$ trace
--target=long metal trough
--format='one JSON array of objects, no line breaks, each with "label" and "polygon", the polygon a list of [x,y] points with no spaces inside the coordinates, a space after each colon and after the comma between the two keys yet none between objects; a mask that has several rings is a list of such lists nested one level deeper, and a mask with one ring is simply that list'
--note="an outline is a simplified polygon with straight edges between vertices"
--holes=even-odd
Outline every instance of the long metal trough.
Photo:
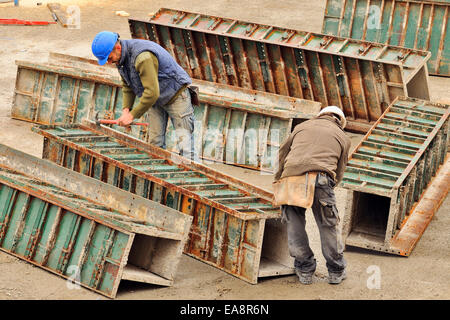
[{"label": "long metal trough", "polygon": [[257,283],[258,277],[293,273],[293,263],[286,247],[286,231],[280,220],[280,208],[272,205],[272,193],[216,171],[199,163],[189,162],[184,158],[104,126],[96,126],[93,122],[85,121],[83,125],[52,126],[34,126],[32,130],[44,136],[44,146],[43,157],[70,169],[98,179],[117,187],[193,216],[193,222],[185,253],[251,283]]},{"label": "long metal trough", "polygon": [[[343,235],[346,245],[359,247],[401,255],[408,256],[425,230],[431,218],[449,191],[450,158],[446,160],[448,144],[449,118],[449,106],[410,98],[398,97],[361,141],[352,154],[345,171],[342,186],[349,190],[343,226]],[[428,207],[428,212],[416,209],[424,206]],[[430,201],[434,204],[429,206]]]},{"label": "long metal trough", "polygon": [[322,30],[323,33],[342,37],[346,37],[422,50],[431,51],[431,56],[428,62],[428,70],[430,74],[446,76],[450,76],[450,44],[449,15],[450,1],[396,0],[327,0]]},{"label": "long metal trough", "polygon": [[130,31],[133,38],[153,40],[164,47],[193,78],[245,88],[321,102],[323,107],[329,105],[339,106],[350,120],[348,129],[365,133],[397,96],[408,96],[424,99],[429,99],[427,62],[431,54],[428,52],[374,43],[252,23],[212,16],[162,8],[148,21],[129,19]]},{"label": "long metal trough", "polygon": [[[310,118],[320,112],[321,104],[317,102],[262,92],[199,80],[194,80],[194,84],[199,87],[200,106],[195,107],[194,139],[196,152],[201,158],[266,171],[273,171],[276,166],[277,156],[279,147],[289,134],[293,126],[299,121]],[[95,61],[66,55],[51,53],[47,63],[37,63],[22,61],[16,61],[18,68],[15,91],[11,113],[13,118],[41,124],[70,124],[81,123],[84,118],[92,119],[96,111],[100,118],[115,119],[121,115],[122,105],[122,88],[119,76],[116,68],[98,66]],[[166,149],[178,152],[175,140],[175,131],[170,120],[166,136]],[[127,133],[144,141],[148,141],[147,126],[132,126],[131,131]],[[140,120],[146,122],[151,121],[146,113]],[[123,131],[122,127],[112,126],[116,129]]]},{"label": "long metal trough", "polygon": [[0,249],[17,257],[70,280],[82,286],[111,298],[115,298],[121,279],[130,280],[166,286],[172,285],[192,221],[192,217],[184,215],[175,210],[129,193],[55,164],[29,155],[0,144]]}]

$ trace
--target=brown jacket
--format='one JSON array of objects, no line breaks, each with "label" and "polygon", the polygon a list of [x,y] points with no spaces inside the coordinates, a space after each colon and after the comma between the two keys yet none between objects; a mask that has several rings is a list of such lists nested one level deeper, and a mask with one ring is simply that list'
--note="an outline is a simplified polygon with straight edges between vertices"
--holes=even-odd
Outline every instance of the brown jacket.
[{"label": "brown jacket", "polygon": [[290,135],[280,148],[279,155],[279,167],[275,176],[275,180],[291,176],[299,176],[307,172],[315,171],[328,173],[338,184],[342,179],[343,175],[348,159],[349,151],[351,144],[350,140],[333,116],[327,115],[323,115],[301,123],[296,126]]}]

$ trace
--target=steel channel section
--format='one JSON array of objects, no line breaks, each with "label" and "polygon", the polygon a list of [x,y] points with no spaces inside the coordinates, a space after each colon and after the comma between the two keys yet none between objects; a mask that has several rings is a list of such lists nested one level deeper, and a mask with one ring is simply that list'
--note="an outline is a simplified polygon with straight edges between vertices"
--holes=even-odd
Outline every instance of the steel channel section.
[{"label": "steel channel section", "polygon": [[[410,216],[412,211],[428,188],[433,188],[436,173],[444,165],[448,144],[448,126],[449,106],[411,98],[399,97],[392,103],[351,154],[341,186],[349,190],[345,212],[343,235],[346,245],[359,247],[401,255],[408,256],[414,247],[409,244],[405,246],[396,239]],[[423,221],[417,225],[414,242],[415,244],[429,223]]]},{"label": "steel channel section", "polygon": [[166,286],[172,285],[175,273],[185,245],[193,217],[182,215],[177,211],[129,193],[52,163],[29,155],[0,144],[0,250],[1,250],[70,280],[72,286],[77,284],[111,298],[115,297],[121,280],[125,279]]},{"label": "steel channel section", "polygon": [[450,44],[449,23],[450,19],[449,12],[450,2],[446,1],[394,0],[327,0],[322,31],[325,34],[345,37],[427,51],[431,51],[431,56],[428,62],[428,72],[433,75],[450,76]]},{"label": "steel channel section", "polygon": [[[203,159],[269,172],[274,172],[278,166],[278,152],[282,143],[289,135],[296,123],[314,117],[321,110],[321,104],[317,102],[272,94],[199,80],[193,82],[200,87],[200,105],[194,108],[194,141],[196,153]],[[172,123],[170,123],[167,137],[167,150],[178,152],[175,133]]]},{"label": "steel channel section", "polygon": [[63,166],[98,179],[117,187],[160,203],[193,217],[193,221],[185,253],[248,282],[255,284],[260,277],[294,273],[293,263],[286,246],[286,230],[280,219],[281,215],[280,208],[272,205],[273,194],[196,162],[190,162],[185,158],[179,156],[105,126],[96,126],[92,121],[84,121],[82,125],[56,126],[35,126],[32,130],[44,136],[44,146],[43,157]]},{"label": "steel channel section", "polygon": [[[246,89],[199,80],[194,80],[194,84],[199,87],[199,97],[200,105],[194,108],[194,138],[196,152],[201,158],[266,171],[273,171],[276,166],[277,156],[280,145],[286,139],[295,123],[303,119],[311,118],[321,110],[321,103]],[[100,118],[112,119],[120,117],[122,106],[122,86],[117,70],[113,68],[95,66],[95,61],[66,55],[51,54],[48,63],[39,64],[17,60],[18,69],[15,92],[11,114],[13,118],[43,124],[67,124],[80,123],[85,118],[92,118],[97,111]],[[166,148],[178,153],[175,130],[170,120],[167,131]],[[127,133],[148,142],[147,126],[133,126]],[[140,120],[149,123],[148,115],[144,115]],[[112,126],[116,129],[123,131],[122,127]]]},{"label": "steel channel section", "polygon": [[429,99],[428,82],[426,64],[431,54],[428,52],[362,41],[251,23],[193,13],[161,8],[149,21],[129,19],[130,31],[133,38],[148,39],[157,42],[171,53],[192,78],[320,102],[322,106],[335,105],[341,108],[349,120],[349,130],[365,133],[397,96],[410,96],[423,99]]}]

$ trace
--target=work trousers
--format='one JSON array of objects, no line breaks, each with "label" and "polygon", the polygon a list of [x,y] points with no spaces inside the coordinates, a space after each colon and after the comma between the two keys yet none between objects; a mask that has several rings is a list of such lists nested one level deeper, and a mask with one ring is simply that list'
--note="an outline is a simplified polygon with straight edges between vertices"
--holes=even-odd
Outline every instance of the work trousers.
[{"label": "work trousers", "polygon": [[168,121],[170,117],[175,132],[177,149],[178,149],[181,155],[192,160],[196,160],[193,135],[194,127],[194,111],[191,100],[189,89],[185,88],[172,103],[161,107],[154,106],[149,109],[149,126],[148,130],[149,138],[149,143],[165,149],[166,147],[166,133]]},{"label": "work trousers", "polygon": [[[341,274],[344,270],[346,266],[346,262],[343,256],[343,245],[341,235],[338,231],[339,218],[334,190],[335,182],[328,174],[320,173],[317,177],[315,187],[314,201],[312,207],[313,213],[320,235],[322,253],[326,261],[326,265],[329,273],[334,274]],[[306,209],[301,207],[288,205],[282,205],[282,221],[287,223],[288,246],[290,254],[294,259],[294,266],[296,270],[302,273],[314,273],[316,269],[316,261],[314,254],[309,245],[308,237],[305,228],[306,223],[305,218],[305,213]]]}]

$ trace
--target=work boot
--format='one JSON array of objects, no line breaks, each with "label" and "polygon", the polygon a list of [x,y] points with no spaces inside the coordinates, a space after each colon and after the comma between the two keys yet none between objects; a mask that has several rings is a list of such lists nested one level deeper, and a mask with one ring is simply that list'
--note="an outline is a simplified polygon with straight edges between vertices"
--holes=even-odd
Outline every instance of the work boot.
[{"label": "work boot", "polygon": [[312,281],[313,273],[307,273],[301,272],[298,270],[296,270],[296,273],[299,278],[300,283],[306,285],[312,284]]},{"label": "work boot", "polygon": [[329,273],[328,283],[331,284],[339,284],[344,280],[346,279],[346,271],[344,268],[344,271],[340,273]]}]

